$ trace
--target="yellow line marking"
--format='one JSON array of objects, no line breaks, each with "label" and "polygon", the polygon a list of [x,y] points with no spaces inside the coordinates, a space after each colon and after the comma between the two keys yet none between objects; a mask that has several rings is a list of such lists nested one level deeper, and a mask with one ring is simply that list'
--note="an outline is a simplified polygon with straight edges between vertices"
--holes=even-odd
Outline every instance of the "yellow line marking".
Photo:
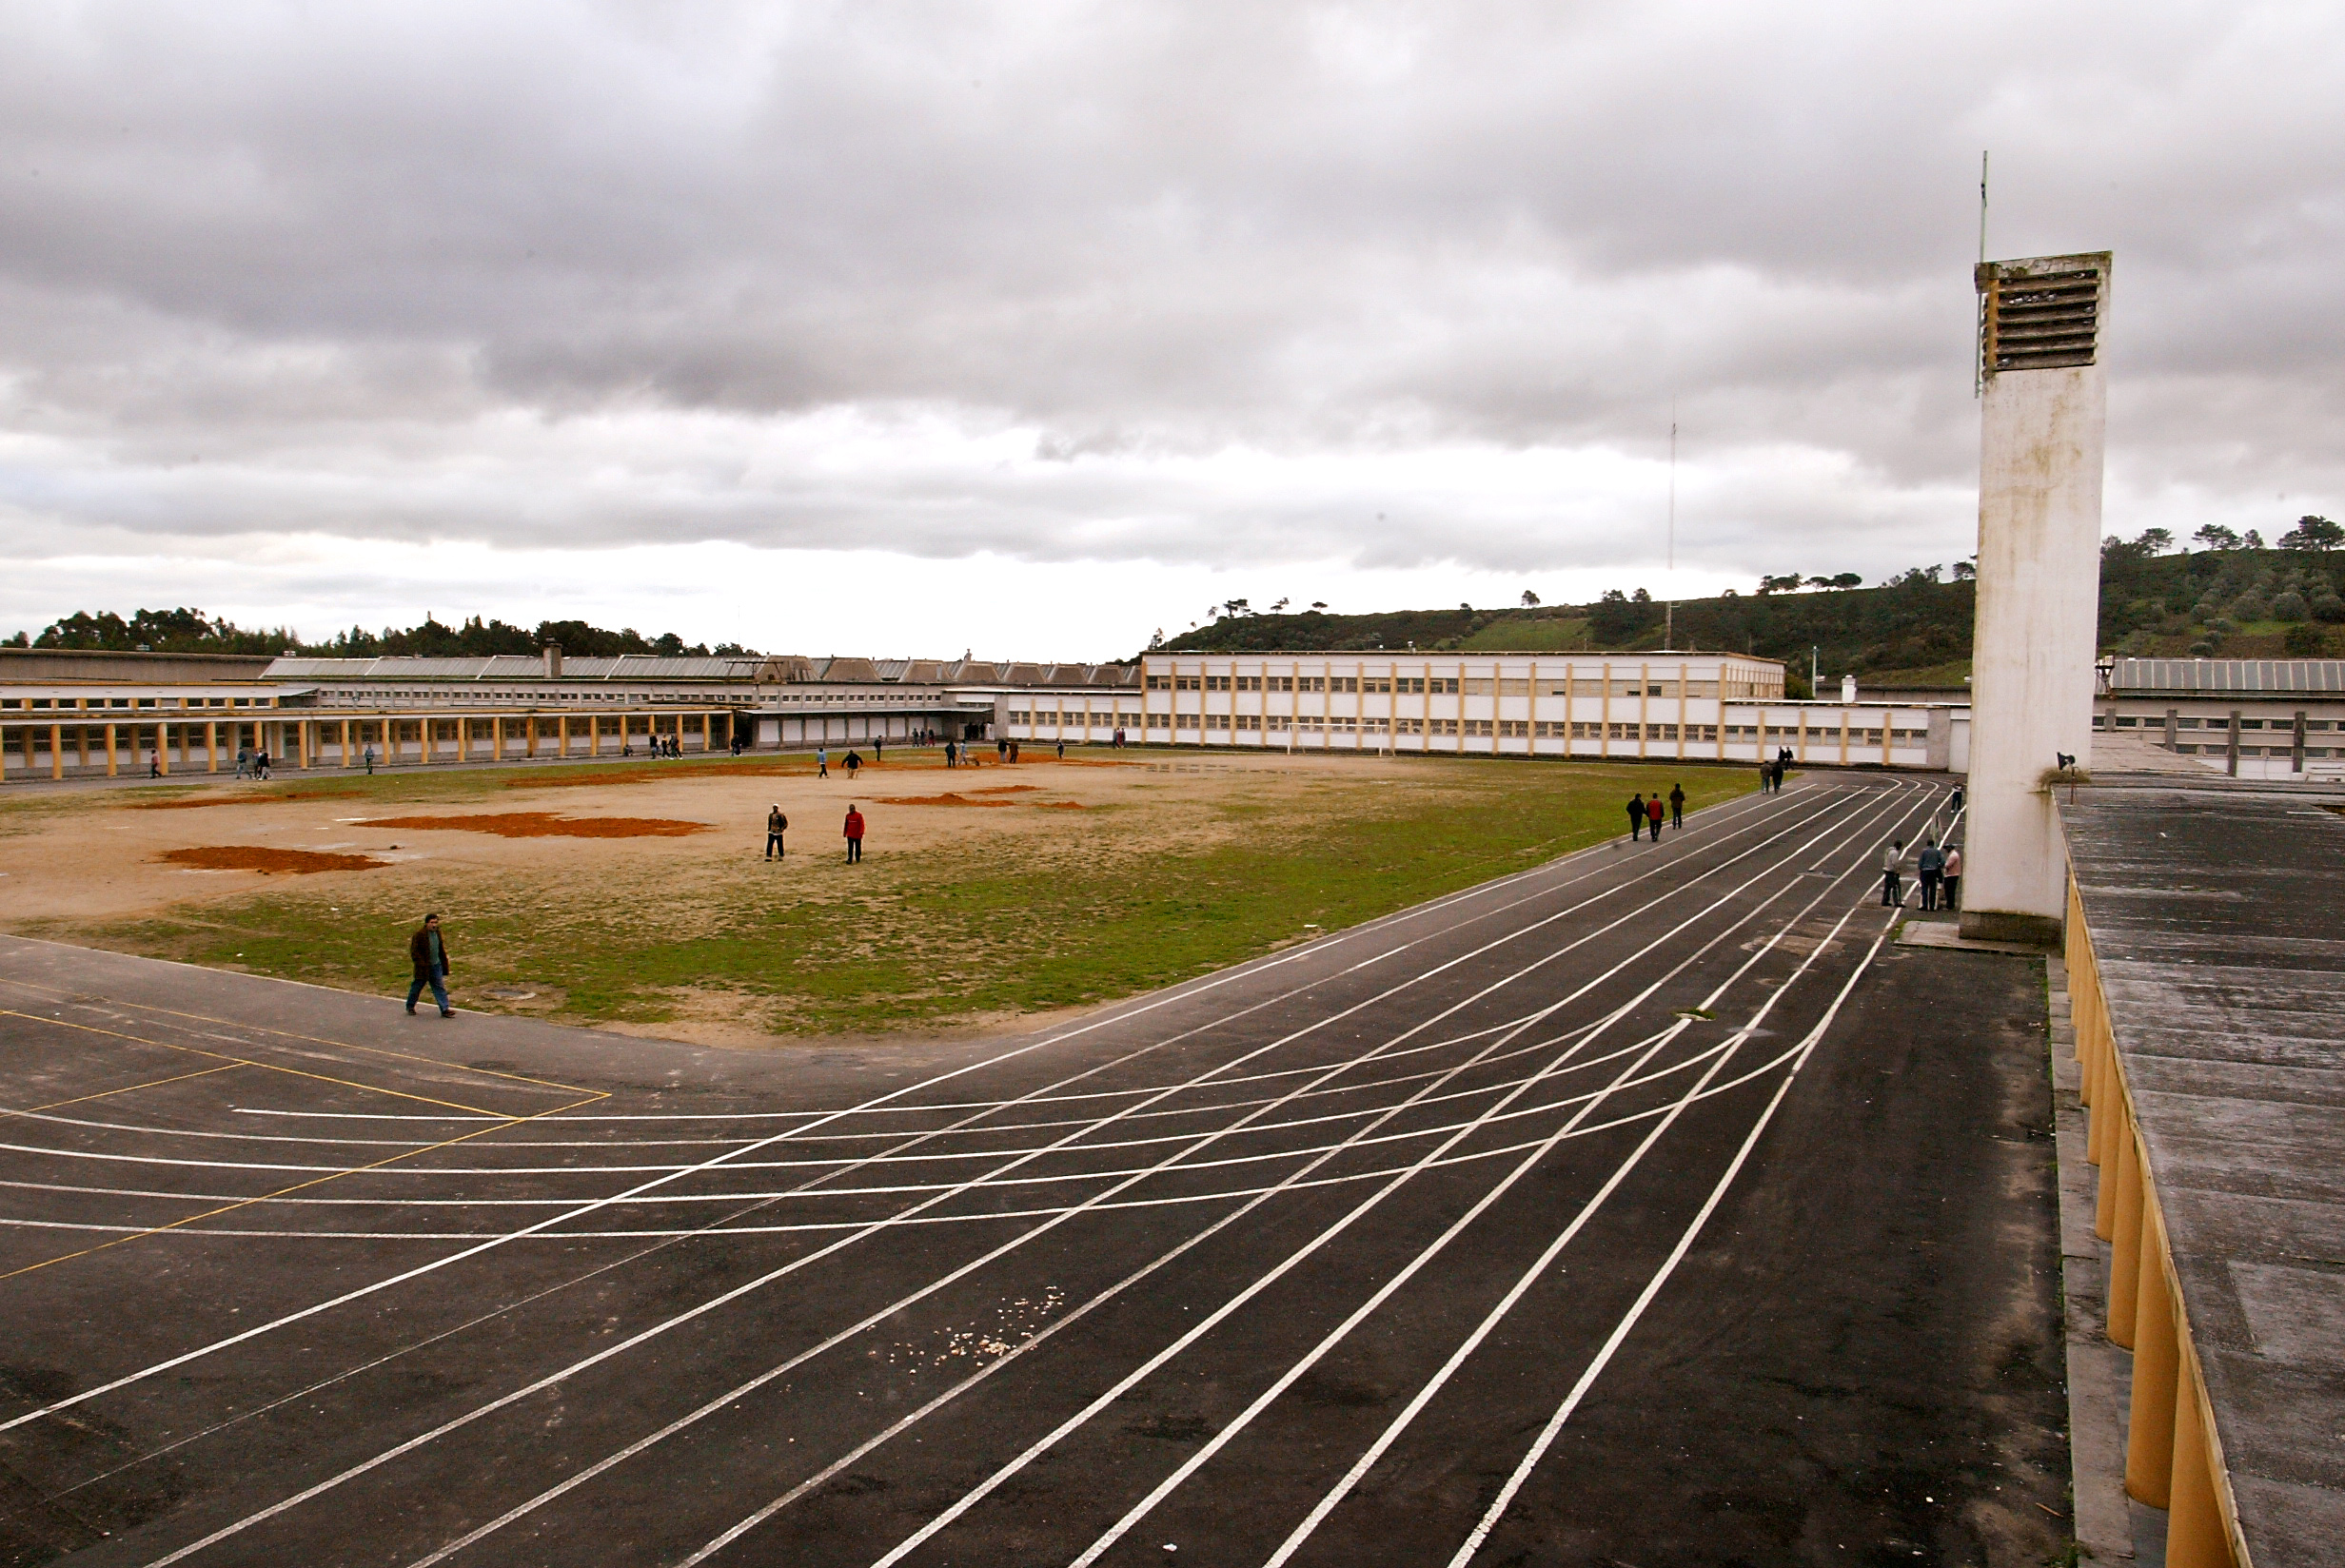
[{"label": "yellow line marking", "polygon": [[264,1203],[351,1175],[377,1169],[397,1162],[436,1151],[496,1131],[563,1111],[604,1096],[598,1095],[526,1116],[506,1118],[493,1127],[475,1129],[424,1147],[405,1151],[368,1164],[317,1177],[266,1193],[224,1205],[163,1225],[1,1273],[0,1281],[88,1256],[255,1205]]},{"label": "yellow line marking", "polygon": [[365,1091],[462,1110],[467,1114],[493,1117],[507,1123],[532,1118],[406,1092],[294,1068],[240,1057],[202,1048],[147,1038],[66,1019],[48,1017],[0,1008],[0,1017],[14,1017],[36,1023],[78,1030],[168,1049],[207,1056],[225,1062],[330,1083]]},{"label": "yellow line marking", "polygon": [[91,1101],[236,1069],[246,1064],[232,1063],[157,1080],[153,1080],[42,1105],[20,1108],[0,1107],[0,1114],[26,1115],[48,1111]]},{"label": "yellow line marking", "polygon": [[[608,1097],[608,1092],[529,1075],[472,1067],[417,1054],[308,1034],[108,997],[108,1003],[137,1011],[210,1024],[407,1061],[423,1063],[446,1069],[473,1073],[577,1093]],[[13,977],[0,977],[0,985],[10,985],[69,1002],[77,993]]]}]

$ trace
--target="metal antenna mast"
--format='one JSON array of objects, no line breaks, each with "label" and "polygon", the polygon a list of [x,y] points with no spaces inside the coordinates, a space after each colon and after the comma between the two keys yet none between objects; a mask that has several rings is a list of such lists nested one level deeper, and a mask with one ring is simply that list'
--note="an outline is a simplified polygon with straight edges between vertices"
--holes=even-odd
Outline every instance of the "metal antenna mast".
[{"label": "metal antenna mast", "polygon": [[1673,627],[1674,606],[1674,549],[1675,475],[1677,453],[1678,425],[1675,416],[1676,400],[1672,398],[1669,443],[1665,562],[1667,580],[1665,592],[1668,596],[1665,602],[1665,648],[1675,650]]},{"label": "metal antenna mast", "polygon": [[[1979,262],[1981,268],[1985,265],[1987,250],[1989,151],[1982,149],[1980,186]],[[1978,295],[1978,333],[1979,344],[1975,346],[1974,398],[1982,396],[1984,363],[1981,349],[1984,341],[1985,314],[1988,306],[1986,294],[1981,290]]]}]

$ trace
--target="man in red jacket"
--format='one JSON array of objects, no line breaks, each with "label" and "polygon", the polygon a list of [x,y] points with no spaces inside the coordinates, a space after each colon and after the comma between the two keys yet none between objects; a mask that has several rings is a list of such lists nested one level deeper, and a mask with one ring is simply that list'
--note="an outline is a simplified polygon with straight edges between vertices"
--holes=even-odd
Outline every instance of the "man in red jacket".
[{"label": "man in red jacket", "polygon": [[865,828],[865,819],[855,805],[851,803],[845,815],[844,830],[847,851],[847,861],[851,864],[859,862],[861,848]]}]

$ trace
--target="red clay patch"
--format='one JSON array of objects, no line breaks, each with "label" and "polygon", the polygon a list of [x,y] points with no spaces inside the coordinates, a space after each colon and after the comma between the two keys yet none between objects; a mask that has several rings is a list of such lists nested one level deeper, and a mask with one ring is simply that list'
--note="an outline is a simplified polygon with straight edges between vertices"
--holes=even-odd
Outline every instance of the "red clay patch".
[{"label": "red clay patch", "polygon": [[912,806],[1008,807],[1014,805],[1013,801],[971,798],[961,794],[950,792],[933,796],[879,798],[876,803],[888,805]]},{"label": "red clay patch", "polygon": [[265,794],[233,794],[160,801],[132,803],[130,809],[146,811],[207,808],[286,802],[314,799],[356,797],[363,792],[345,790],[320,790]]},{"label": "red clay patch", "polygon": [[684,820],[625,817],[565,818],[552,813],[526,812],[443,816],[416,815],[361,820],[355,826],[384,829],[473,832],[516,838],[552,836],[589,838],[678,837],[710,831],[711,825]]},{"label": "red clay patch", "polygon": [[157,857],[163,862],[207,870],[233,870],[299,873],[370,869],[387,866],[392,863],[363,854],[287,850],[252,846],[192,847],[169,851]]},{"label": "red clay patch", "polygon": [[1073,801],[1058,801],[1056,802],[1043,802],[1030,803],[1040,809],[1085,810],[1084,803]]},{"label": "red clay patch", "polygon": [[1020,793],[1039,792],[1046,787],[1028,785],[1014,785],[990,787],[967,792],[972,794],[989,795]]}]

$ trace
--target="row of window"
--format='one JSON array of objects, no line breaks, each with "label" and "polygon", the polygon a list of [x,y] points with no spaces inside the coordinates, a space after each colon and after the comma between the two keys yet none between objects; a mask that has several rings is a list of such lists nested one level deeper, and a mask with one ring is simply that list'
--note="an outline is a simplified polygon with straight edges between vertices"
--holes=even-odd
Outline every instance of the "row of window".
[{"label": "row of window", "polygon": [[[2227,729],[2229,721],[2226,716],[2189,716],[2178,715],[2174,721],[2177,730]],[[2238,727],[2243,731],[2258,731],[2266,729],[2293,731],[2295,723],[2293,717],[2269,719],[2241,717]],[[2115,715],[2114,727],[2163,729],[2166,721],[2163,715]],[[2335,721],[2308,718],[2303,725],[2306,732],[2328,732],[2336,727]],[[2095,715],[2095,728],[2108,728],[2109,715]]]},{"label": "row of window", "polygon": [[[1172,717],[1175,733],[1258,733],[1318,732],[1451,735],[1475,737],[1714,743],[1722,739],[1750,743],[1763,739],[1760,726],[1549,720],[1426,718],[1341,715],[1179,713]],[[1892,745],[1919,746],[1927,742],[1924,729],[1891,729],[1885,733]],[[1883,743],[1884,730],[1874,728],[1846,731],[1849,745],[1878,747]],[[1798,727],[1765,726],[1764,739],[1795,745],[1803,738]],[[1838,747],[1842,731],[1812,728],[1804,732],[1807,741]],[[1014,710],[1008,716],[1014,725],[1028,722],[1028,715]],[[1151,715],[1152,728],[1162,730],[1164,715]]]},{"label": "row of window", "polygon": [[[1690,680],[1682,683],[1633,679],[1562,681],[1526,677],[1465,677],[1331,676],[1151,674],[1146,678],[1146,690],[1173,691],[1495,696],[1534,696],[1534,690],[1550,696],[1653,696],[1717,697],[1720,694],[1720,682]],[[1728,683],[1731,696],[1754,696],[1745,683]]]},{"label": "row of window", "polygon": [[[2276,746],[2269,747],[2242,745],[2238,750],[2242,758],[2261,757],[2291,758],[2294,755],[2294,746]],[[2175,753],[2189,755],[2227,755],[2228,744],[2178,743],[2174,748]],[[2335,756],[2345,756],[2345,748],[2307,747],[2303,750],[2307,759],[2325,759]]]},{"label": "row of window", "polygon": [[164,709],[179,711],[202,711],[213,708],[243,708],[272,705],[275,699],[268,697],[215,697],[66,698],[0,698],[0,710],[71,712]]}]

